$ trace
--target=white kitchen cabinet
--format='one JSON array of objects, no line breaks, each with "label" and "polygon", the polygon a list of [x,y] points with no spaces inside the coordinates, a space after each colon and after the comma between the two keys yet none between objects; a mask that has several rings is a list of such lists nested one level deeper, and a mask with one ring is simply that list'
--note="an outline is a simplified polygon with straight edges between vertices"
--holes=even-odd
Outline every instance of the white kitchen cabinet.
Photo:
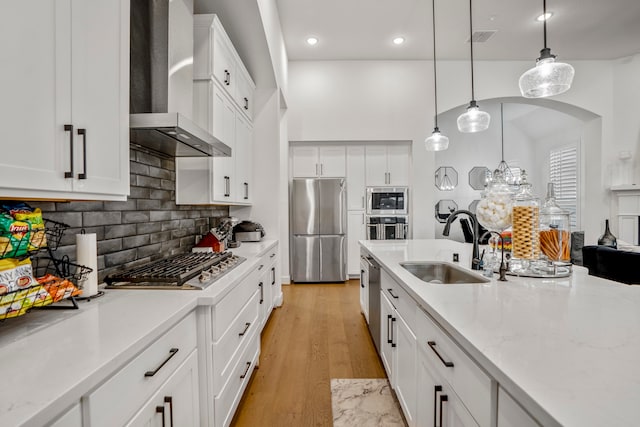
[{"label": "white kitchen cabinet", "polygon": [[381,291],[380,306],[380,324],[381,336],[380,341],[381,349],[380,354],[387,376],[392,387],[395,388],[395,376],[393,360],[394,350],[396,343],[394,342],[394,338],[396,331],[396,320],[395,309],[383,291]]},{"label": "white kitchen cabinet", "polygon": [[367,323],[369,323],[369,264],[367,260],[363,258],[360,258],[360,303],[361,311],[363,314]]},{"label": "white kitchen cabinet", "polygon": [[365,224],[365,215],[364,211],[348,211],[347,220],[347,246],[348,244],[347,263],[348,269],[347,271],[350,276],[357,276],[360,272],[360,249],[357,241],[366,239]]},{"label": "white kitchen cabinet", "polygon": [[70,0],[53,2],[43,0],[28,2],[12,0],[0,3],[0,14],[6,19],[0,30],[0,47],[3,53],[3,77],[0,81],[0,115],[3,119],[3,158],[0,162],[0,191],[4,197],[33,198],[124,200],[129,192],[129,1]]},{"label": "white kitchen cabinet", "polygon": [[213,14],[195,14],[194,19],[194,80],[206,80],[214,78],[235,103],[237,107],[248,119],[252,121],[255,85],[217,16]]},{"label": "white kitchen cabinet", "polygon": [[415,425],[416,413],[416,394],[417,390],[416,377],[416,338],[411,328],[404,320],[402,316],[396,314],[396,329],[394,333],[394,339],[396,342],[396,355],[394,378],[395,376],[395,389],[397,397],[409,426]]},{"label": "white kitchen cabinet", "polygon": [[540,426],[510,395],[506,393],[502,387],[498,387],[498,413],[497,417],[498,421],[498,427],[538,427]]},{"label": "white kitchen cabinet", "polygon": [[[418,310],[416,324],[417,345],[421,356],[440,381],[438,384],[443,386],[447,385],[451,392],[444,394],[454,395],[468,411],[475,423],[481,426],[491,426],[493,397],[496,384],[480,368],[428,315],[421,310]],[[451,401],[448,407],[457,408],[455,402]],[[423,402],[425,398],[419,395],[418,401]],[[461,425],[476,425],[464,423]],[[455,413],[460,412],[456,408]]]},{"label": "white kitchen cabinet", "polygon": [[366,186],[409,186],[410,145],[393,145],[370,145],[366,147],[365,159],[366,181]]},{"label": "white kitchen cabinet", "polygon": [[363,210],[366,208],[365,203],[366,192],[365,181],[365,150],[364,146],[346,146],[346,169],[347,191],[347,210]]},{"label": "white kitchen cabinet", "polygon": [[279,258],[278,256],[279,252],[277,244],[276,246],[269,250],[264,256],[265,259],[268,259],[269,263],[269,270],[270,274],[269,279],[269,283],[271,287],[272,308],[278,306],[282,304],[282,293],[279,269]]},{"label": "white kitchen cabinet", "polygon": [[417,399],[415,425],[419,427],[478,427],[479,425],[473,418],[460,399],[446,381],[441,378],[433,368],[432,362],[425,350],[419,349],[417,353]]},{"label": "white kitchen cabinet", "polygon": [[[195,312],[191,312],[141,353],[109,378],[106,382],[91,393],[83,402],[87,404],[90,426],[95,427],[108,427],[123,425],[134,418],[141,409],[148,406],[146,402],[159,391],[164,390],[165,384],[196,349],[196,319]],[[114,407],[113,402],[119,402]],[[126,400],[121,397],[128,396]]]},{"label": "white kitchen cabinet", "polygon": [[205,204],[250,205],[252,195],[253,129],[250,121],[240,113],[230,98],[214,79],[194,81],[194,120],[226,144],[232,148],[231,157],[176,157],[176,204]]},{"label": "white kitchen cabinet", "polygon": [[271,266],[261,262],[259,268],[260,274],[258,282],[258,287],[260,294],[259,305],[260,303],[260,329],[262,330],[268,319],[273,307],[272,289],[271,280],[272,276],[270,267]]},{"label": "white kitchen cabinet", "polygon": [[315,177],[345,177],[346,173],[346,152],[344,146],[329,145],[325,146],[314,146],[300,145],[292,147],[292,161],[293,165],[292,174],[294,178]]},{"label": "white kitchen cabinet", "polygon": [[80,403],[76,403],[61,416],[56,420],[50,424],[48,424],[48,427],[82,427],[82,418],[81,407]]},{"label": "white kitchen cabinet", "polygon": [[161,387],[145,404],[140,410],[125,426],[129,427],[170,426],[193,426],[200,425],[199,412],[198,377],[198,365],[197,350],[194,350],[182,364]]}]

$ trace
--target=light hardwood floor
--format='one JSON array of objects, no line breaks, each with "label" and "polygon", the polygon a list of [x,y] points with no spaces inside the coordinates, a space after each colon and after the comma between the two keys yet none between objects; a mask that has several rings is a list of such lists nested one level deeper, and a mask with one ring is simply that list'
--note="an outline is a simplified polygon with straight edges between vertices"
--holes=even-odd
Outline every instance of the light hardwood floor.
[{"label": "light hardwood floor", "polygon": [[262,336],[262,344],[259,368],[255,371],[231,425],[238,427],[276,427],[332,426],[330,379],[335,378],[385,378],[385,373],[370,336],[359,304],[359,280],[352,280],[342,284],[304,284],[283,286],[284,306],[274,310]]}]

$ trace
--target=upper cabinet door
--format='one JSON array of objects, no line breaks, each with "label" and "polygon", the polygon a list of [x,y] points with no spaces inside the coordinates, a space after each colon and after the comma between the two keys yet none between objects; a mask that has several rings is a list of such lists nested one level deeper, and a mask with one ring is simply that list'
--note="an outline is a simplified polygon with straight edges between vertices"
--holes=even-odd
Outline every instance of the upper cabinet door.
[{"label": "upper cabinet door", "polygon": [[124,199],[128,193],[129,178],[128,97],[129,77],[129,2],[125,0],[104,2],[97,0],[24,1],[2,1],[0,11],[7,21],[0,30],[3,59],[8,66],[2,68],[0,114],[3,119],[3,149],[12,155],[0,159],[0,179],[3,195],[17,198]]},{"label": "upper cabinet door", "polygon": [[410,146],[404,145],[389,145],[387,148],[387,162],[388,182],[389,185],[398,186],[409,186],[409,172]]},{"label": "upper cabinet door", "polygon": [[320,166],[319,176],[324,177],[346,177],[346,161],[345,146],[320,146],[318,152],[319,155],[318,162]]},{"label": "upper cabinet door", "polygon": [[42,0],[26,2],[19,0],[5,0],[0,3],[0,14],[5,22],[0,27],[0,50],[2,54],[2,77],[0,81],[0,117],[3,136],[0,144],[3,154],[0,158],[0,180],[1,194],[6,197],[8,189],[24,190],[35,191],[71,191],[72,177],[65,179],[65,172],[71,172],[71,142],[74,136],[71,130],[65,131],[65,125],[72,126],[71,107],[71,1],[58,1]]},{"label": "upper cabinet door", "polygon": [[318,152],[318,147],[314,146],[296,146],[292,148],[292,173],[294,178],[301,177],[315,177],[319,175]]},{"label": "upper cabinet door", "polygon": [[367,146],[366,149],[365,159],[366,165],[366,186],[382,186],[387,185],[387,151],[386,146],[380,146],[377,145],[373,146]]},{"label": "upper cabinet door", "polygon": [[72,98],[72,112],[74,128],[74,144],[76,167],[73,186],[75,192],[111,194],[128,194],[129,178],[129,0],[106,1],[98,0],[74,0],[72,4]]},{"label": "upper cabinet door", "polygon": [[346,149],[346,167],[347,187],[347,210],[365,210],[365,151],[364,146],[348,146]]}]

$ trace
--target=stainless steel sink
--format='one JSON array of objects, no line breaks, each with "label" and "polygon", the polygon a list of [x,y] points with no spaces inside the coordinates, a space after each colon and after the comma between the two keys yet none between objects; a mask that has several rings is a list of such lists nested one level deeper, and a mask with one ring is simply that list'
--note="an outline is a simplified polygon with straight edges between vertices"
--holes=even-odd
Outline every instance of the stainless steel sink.
[{"label": "stainless steel sink", "polygon": [[433,261],[418,261],[414,262],[403,262],[399,264],[409,272],[421,280],[428,283],[441,284],[481,283],[485,283],[490,282],[490,280],[478,274],[472,273],[464,269],[449,263]]}]

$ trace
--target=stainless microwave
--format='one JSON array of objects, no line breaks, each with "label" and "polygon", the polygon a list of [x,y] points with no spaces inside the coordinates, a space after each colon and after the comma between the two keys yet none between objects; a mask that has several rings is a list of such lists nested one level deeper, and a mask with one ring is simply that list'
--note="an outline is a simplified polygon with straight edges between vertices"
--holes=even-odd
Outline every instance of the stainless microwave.
[{"label": "stainless microwave", "polygon": [[367,187],[367,215],[408,215],[408,187]]}]

